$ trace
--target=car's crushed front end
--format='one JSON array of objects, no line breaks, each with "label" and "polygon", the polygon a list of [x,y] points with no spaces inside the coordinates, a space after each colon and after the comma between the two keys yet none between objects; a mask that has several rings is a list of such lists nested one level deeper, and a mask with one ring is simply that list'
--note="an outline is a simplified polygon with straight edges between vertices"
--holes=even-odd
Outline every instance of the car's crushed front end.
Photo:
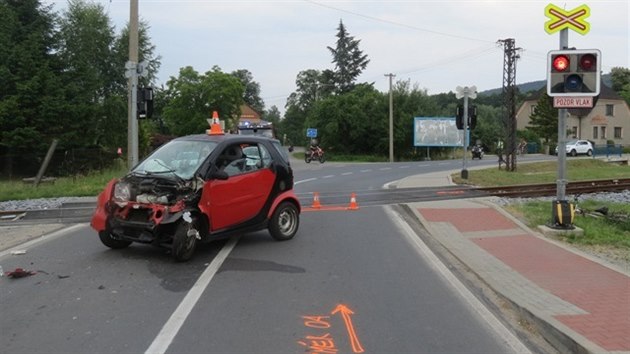
[{"label": "car's crushed front end", "polygon": [[177,222],[183,217],[185,212],[197,209],[197,205],[200,195],[201,183],[193,179],[189,180],[180,180],[166,175],[144,176],[132,173],[119,180],[110,182],[105,190],[99,195],[97,208],[92,219],[91,225],[99,232],[106,231],[115,239],[158,245],[170,245],[177,226]]}]

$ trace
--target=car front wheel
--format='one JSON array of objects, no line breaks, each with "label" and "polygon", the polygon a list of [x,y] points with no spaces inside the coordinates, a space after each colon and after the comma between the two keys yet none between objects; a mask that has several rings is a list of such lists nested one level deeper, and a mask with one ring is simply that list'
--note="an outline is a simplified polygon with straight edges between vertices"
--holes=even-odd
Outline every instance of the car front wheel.
[{"label": "car front wheel", "polygon": [[113,238],[112,234],[110,232],[106,231],[102,231],[98,233],[101,241],[104,245],[110,248],[115,249],[122,249],[128,247],[132,242],[130,241],[118,239]]},{"label": "car front wheel", "polygon": [[197,227],[198,222],[194,219],[190,222],[180,221],[174,236],[173,235],[172,254],[175,260],[179,262],[187,261],[191,259],[195,251],[197,244],[197,240],[199,233]]},{"label": "car front wheel", "polygon": [[273,238],[279,241],[284,241],[293,238],[297,231],[299,226],[299,213],[295,204],[285,201],[277,207],[272,216],[268,227],[270,233]]},{"label": "car front wheel", "polygon": [[577,151],[574,149],[572,150],[571,150],[570,154],[571,156],[575,156],[577,155]]}]

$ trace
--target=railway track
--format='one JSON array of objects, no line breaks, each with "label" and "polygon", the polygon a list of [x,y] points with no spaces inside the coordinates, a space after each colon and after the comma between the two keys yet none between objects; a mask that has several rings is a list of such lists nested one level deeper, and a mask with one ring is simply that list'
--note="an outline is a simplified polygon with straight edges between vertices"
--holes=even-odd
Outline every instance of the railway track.
[{"label": "railway track", "polygon": [[[489,195],[505,197],[528,197],[551,196],[555,195],[557,190],[557,183],[550,183],[548,184],[518,185],[512,186],[488,187],[481,187],[476,189],[484,192]],[[630,178],[628,179],[616,179],[596,180],[573,182],[569,182],[566,186],[566,194],[582,194],[602,192],[619,192],[625,190],[630,190]]]},{"label": "railway track", "polygon": [[[436,200],[473,198],[487,196],[510,197],[531,197],[552,196],[556,194],[557,185],[553,183],[548,184],[542,184],[490,187],[449,186],[439,187],[413,188],[362,191],[357,191],[357,201],[362,206],[367,206],[408,203],[412,202]],[[67,204],[57,209],[0,211],[0,225],[6,225],[17,221],[24,222],[57,222],[61,223],[78,222],[88,222],[95,208],[95,203],[80,202]],[[620,192],[624,190],[630,190],[630,179],[610,179],[575,182],[569,182],[566,187],[566,194],[583,194],[601,192]],[[332,193],[321,193],[320,197],[323,204],[337,206],[347,205],[350,195],[346,193],[330,192]],[[308,207],[312,201],[312,193],[302,193],[297,196],[304,207]]]}]

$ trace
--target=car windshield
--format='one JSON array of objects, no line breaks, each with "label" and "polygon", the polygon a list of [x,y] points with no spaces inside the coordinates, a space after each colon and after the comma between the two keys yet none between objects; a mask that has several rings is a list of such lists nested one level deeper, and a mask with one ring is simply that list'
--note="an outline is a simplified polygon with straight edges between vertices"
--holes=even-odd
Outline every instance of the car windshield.
[{"label": "car windshield", "polygon": [[566,142],[566,145],[573,145],[577,144],[577,140],[570,140]]},{"label": "car windshield", "polygon": [[213,151],[217,144],[216,142],[206,141],[182,140],[175,140],[167,143],[153,152],[130,172],[142,174],[159,174],[172,173],[183,179],[190,179],[208,156]]}]

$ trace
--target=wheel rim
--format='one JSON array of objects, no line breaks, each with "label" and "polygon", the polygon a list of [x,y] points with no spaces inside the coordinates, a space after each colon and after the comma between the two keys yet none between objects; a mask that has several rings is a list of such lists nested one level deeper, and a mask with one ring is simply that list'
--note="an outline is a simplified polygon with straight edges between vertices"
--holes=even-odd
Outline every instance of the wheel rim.
[{"label": "wheel rim", "polygon": [[284,235],[289,235],[294,232],[297,225],[297,213],[295,209],[289,207],[284,209],[283,209],[278,218],[278,228],[280,232]]}]

